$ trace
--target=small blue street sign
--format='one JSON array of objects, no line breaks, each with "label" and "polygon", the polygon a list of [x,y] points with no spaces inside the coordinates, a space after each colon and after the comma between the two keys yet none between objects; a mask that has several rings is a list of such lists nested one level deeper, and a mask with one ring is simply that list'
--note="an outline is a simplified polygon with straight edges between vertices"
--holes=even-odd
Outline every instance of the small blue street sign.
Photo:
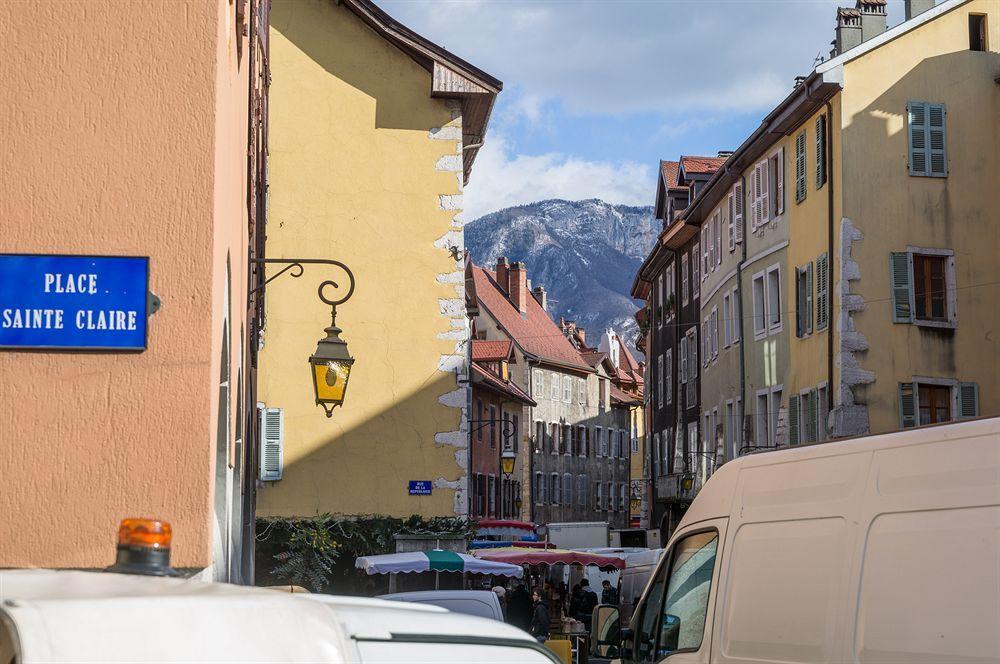
[{"label": "small blue street sign", "polygon": [[147,334],[149,258],[138,257],[0,254],[0,348],[111,350],[142,350],[146,348]]},{"label": "small blue street sign", "polygon": [[432,481],[409,481],[409,495],[432,495]]}]

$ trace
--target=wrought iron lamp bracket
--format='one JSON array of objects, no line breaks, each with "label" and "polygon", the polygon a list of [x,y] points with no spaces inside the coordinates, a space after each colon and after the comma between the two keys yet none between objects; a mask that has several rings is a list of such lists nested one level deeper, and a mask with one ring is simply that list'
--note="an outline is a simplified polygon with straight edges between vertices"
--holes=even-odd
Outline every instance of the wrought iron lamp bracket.
[{"label": "wrought iron lamp bracket", "polygon": [[304,272],[304,266],[313,264],[320,265],[331,265],[342,269],[347,275],[349,282],[349,286],[345,295],[338,299],[331,299],[324,294],[324,288],[331,286],[336,289],[340,287],[338,283],[330,279],[324,280],[319,284],[317,292],[320,300],[334,308],[338,305],[344,303],[353,295],[355,288],[355,278],[352,271],[342,262],[332,259],[322,259],[300,258],[291,259],[279,258],[272,258],[268,259],[250,259],[250,263],[255,265],[278,264],[286,266],[250,291],[250,296],[261,290],[270,282],[287,272],[294,278],[300,278]]}]

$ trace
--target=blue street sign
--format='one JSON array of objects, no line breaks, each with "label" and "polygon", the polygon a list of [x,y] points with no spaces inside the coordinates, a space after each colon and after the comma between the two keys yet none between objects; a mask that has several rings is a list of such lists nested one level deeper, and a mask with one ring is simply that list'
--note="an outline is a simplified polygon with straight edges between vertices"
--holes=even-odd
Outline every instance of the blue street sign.
[{"label": "blue street sign", "polygon": [[432,495],[432,481],[409,481],[409,495]]},{"label": "blue street sign", "polygon": [[141,257],[0,254],[0,348],[141,350],[146,348],[147,331],[149,258]]}]

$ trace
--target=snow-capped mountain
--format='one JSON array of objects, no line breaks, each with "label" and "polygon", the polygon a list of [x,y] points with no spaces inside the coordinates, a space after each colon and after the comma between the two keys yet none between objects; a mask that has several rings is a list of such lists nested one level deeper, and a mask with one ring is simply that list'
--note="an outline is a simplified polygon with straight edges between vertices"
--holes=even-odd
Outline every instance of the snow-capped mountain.
[{"label": "snow-capped mountain", "polygon": [[562,316],[587,329],[589,341],[608,327],[612,327],[633,346],[638,329],[633,314],[640,303],[630,297],[630,288],[639,266],[655,242],[660,226],[650,206],[638,207],[611,204],[595,199],[581,201],[549,200],[508,208],[483,216],[467,225],[465,231],[466,244],[475,262],[485,267],[494,268],[498,257],[505,256],[511,261],[524,261],[533,286],[543,285],[548,293],[549,312],[556,321]]}]

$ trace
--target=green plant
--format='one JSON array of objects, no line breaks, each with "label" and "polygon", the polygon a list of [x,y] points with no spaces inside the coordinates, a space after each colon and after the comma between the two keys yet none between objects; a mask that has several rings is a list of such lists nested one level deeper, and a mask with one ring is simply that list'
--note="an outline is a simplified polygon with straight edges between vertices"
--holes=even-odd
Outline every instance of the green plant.
[{"label": "green plant", "polygon": [[336,584],[341,591],[356,581],[355,559],[362,556],[391,553],[395,551],[394,536],[398,534],[439,536],[443,538],[460,536],[469,541],[475,534],[476,522],[460,517],[424,517],[413,515],[405,519],[380,515],[345,518],[324,514],[316,517],[270,517],[257,519],[258,582],[285,583],[307,586],[318,592],[329,589]]},{"label": "green plant", "polygon": [[328,527],[329,515],[323,515],[315,518],[298,520],[291,526],[285,550],[273,555],[278,564],[272,572],[275,576],[285,577],[294,585],[308,586],[317,592],[321,591],[332,571],[339,553],[337,549],[338,544]]}]

